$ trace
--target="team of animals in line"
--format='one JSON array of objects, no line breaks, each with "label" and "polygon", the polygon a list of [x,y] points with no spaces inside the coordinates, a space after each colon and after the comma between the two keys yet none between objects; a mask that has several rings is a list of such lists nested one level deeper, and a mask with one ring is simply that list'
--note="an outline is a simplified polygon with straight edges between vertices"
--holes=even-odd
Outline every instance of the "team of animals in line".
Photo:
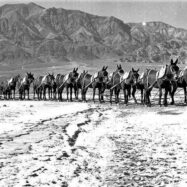
[{"label": "team of animals in line", "polygon": [[162,92],[164,89],[164,98],[163,103],[166,107],[168,103],[167,100],[168,93],[172,99],[170,104],[174,104],[174,95],[178,87],[183,88],[184,90],[184,103],[187,103],[187,95],[186,91],[187,81],[187,68],[180,70],[177,64],[178,62],[178,58],[175,62],[171,59],[170,63],[164,66],[158,71],[154,69],[148,69],[140,75],[139,70],[135,70],[133,67],[128,73],[124,71],[121,65],[117,65],[117,69],[113,72],[109,74],[107,71],[108,66],[103,66],[101,70],[92,75],[85,70],[79,74],[78,72],[78,68],[75,68],[70,72],[64,75],[60,73],[56,75],[48,73],[46,75],[35,77],[31,72],[27,72],[25,76],[21,77],[19,74],[12,77],[8,80],[1,82],[0,87],[0,91],[3,99],[15,99],[15,92],[17,91],[19,94],[19,99],[26,99],[26,92],[29,100],[29,93],[31,88],[33,88],[33,99],[37,99],[40,100],[53,99],[61,101],[63,100],[62,95],[64,88],[66,91],[68,101],[72,101],[73,90],[75,95],[75,99],[78,99],[80,89],[81,92],[82,101],[86,101],[86,95],[89,88],[93,90],[93,101],[95,102],[96,89],[98,89],[98,93],[99,103],[104,102],[104,93],[107,88],[110,92],[110,102],[112,105],[112,99],[113,93],[115,96],[115,103],[120,103],[119,94],[121,89],[123,91],[124,99],[124,103],[127,104],[131,94],[136,104],[137,100],[135,96],[137,89],[140,90],[141,96],[141,103],[151,106],[150,96],[153,88],[157,88],[159,93],[159,97],[158,104],[161,105]]}]

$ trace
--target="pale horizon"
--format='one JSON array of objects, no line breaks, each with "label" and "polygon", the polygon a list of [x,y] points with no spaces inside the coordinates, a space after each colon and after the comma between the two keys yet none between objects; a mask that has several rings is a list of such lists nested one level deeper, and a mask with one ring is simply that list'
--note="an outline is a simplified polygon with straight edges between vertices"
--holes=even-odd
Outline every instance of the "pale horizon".
[{"label": "pale horizon", "polygon": [[179,28],[187,29],[187,1],[185,0],[181,1],[171,0],[170,1],[166,0],[151,0],[153,1],[132,0],[116,1],[114,2],[110,0],[104,1],[94,0],[81,1],[83,0],[60,0],[62,1],[56,0],[51,1],[37,0],[16,0],[13,2],[9,0],[0,1],[0,6],[7,4],[25,3],[26,4],[32,2],[37,4],[45,8],[55,7],[58,8],[70,9],[75,10],[80,10],[92,14],[102,16],[112,16],[116,17],[120,19],[125,23],[134,22],[136,23],[143,22],[157,21],[166,23]]}]

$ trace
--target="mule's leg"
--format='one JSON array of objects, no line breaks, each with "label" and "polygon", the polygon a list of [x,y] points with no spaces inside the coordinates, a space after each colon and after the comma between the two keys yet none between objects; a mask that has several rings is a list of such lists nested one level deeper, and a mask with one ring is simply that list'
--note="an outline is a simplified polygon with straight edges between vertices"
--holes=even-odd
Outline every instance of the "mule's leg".
[{"label": "mule's leg", "polygon": [[70,86],[70,101],[72,101],[72,86]]},{"label": "mule's leg", "polygon": [[161,105],[162,92],[162,88],[160,86],[159,91],[159,101],[158,103],[161,107],[162,103]]},{"label": "mule's leg", "polygon": [[61,94],[60,95],[60,90],[61,89],[57,88],[57,100],[59,100],[60,102],[61,98],[60,96]]},{"label": "mule's leg", "polygon": [[104,91],[106,90],[102,90],[101,93],[101,102],[105,102],[104,99]]},{"label": "mule's leg", "polygon": [[171,101],[170,104],[173,105],[175,104],[174,97],[174,95],[177,89],[177,83],[174,81],[171,82],[171,87],[167,88],[169,93],[171,97]]},{"label": "mule's leg", "polygon": [[86,103],[87,101],[86,96],[88,89],[89,88],[87,88],[84,93],[84,98]]},{"label": "mule's leg", "polygon": [[86,100],[84,98],[84,88],[82,86],[81,91],[81,95],[82,101]]},{"label": "mule's leg", "polygon": [[35,89],[33,89],[33,100],[35,100]]},{"label": "mule's leg", "polygon": [[57,91],[55,87],[54,92],[54,97],[53,95],[55,101],[57,98],[57,94],[56,96],[57,92],[55,91]]},{"label": "mule's leg", "polygon": [[26,94],[25,89],[23,89],[23,98],[25,101],[25,96]]},{"label": "mule's leg", "polygon": [[29,88],[28,91],[28,100],[30,100],[29,93]]},{"label": "mule's leg", "polygon": [[45,88],[45,100],[47,100],[47,88]]},{"label": "mule's leg", "polygon": [[58,98],[57,98],[60,102],[62,99],[62,97],[60,89],[57,90]]},{"label": "mule's leg", "polygon": [[51,92],[50,88],[48,86],[48,98],[50,101],[51,97],[50,92]]},{"label": "mule's leg", "polygon": [[126,99],[125,89],[123,89],[123,94],[124,100],[124,104],[126,104],[126,101],[125,103]]},{"label": "mule's leg", "polygon": [[11,89],[8,94],[9,94],[9,99],[12,99],[12,94]]},{"label": "mule's leg", "polygon": [[15,87],[13,91],[14,93],[14,101],[15,99]]},{"label": "mule's leg", "polygon": [[116,104],[116,99],[115,88],[113,89],[114,97],[114,101]]},{"label": "mule's leg", "polygon": [[119,103],[119,89],[117,87],[115,90],[115,97],[116,99],[115,100],[116,104]]},{"label": "mule's leg", "polygon": [[145,89],[144,92],[144,102],[148,107],[151,103],[150,102],[150,97],[149,99],[150,95],[149,92],[151,91],[149,89]]},{"label": "mule's leg", "polygon": [[66,89],[67,95],[67,101],[69,101],[69,87],[67,85]]},{"label": "mule's leg", "polygon": [[99,101],[101,104],[101,88],[98,88],[98,91]]},{"label": "mule's leg", "polygon": [[12,89],[11,91],[11,98],[13,101],[14,97],[14,93]]},{"label": "mule's leg", "polygon": [[[41,101],[43,99],[44,101],[45,99],[45,88],[43,87],[41,91]],[[44,98],[42,98],[42,97],[43,97]]]},{"label": "mule's leg", "polygon": [[150,107],[151,105],[151,99],[150,101],[151,94],[151,90],[148,90],[148,91],[147,95],[148,93],[147,99],[148,97],[148,103]]},{"label": "mule's leg", "polygon": [[140,90],[141,94],[141,104],[145,103],[144,102],[143,93],[143,89]]},{"label": "mule's leg", "polygon": [[46,87],[44,87],[43,92],[43,100],[46,100]]},{"label": "mule's leg", "polygon": [[167,101],[168,89],[165,88],[164,99],[164,104],[163,102],[164,106],[166,106],[168,105]]},{"label": "mule's leg", "polygon": [[22,100],[22,94],[20,89],[19,92],[19,99]]},{"label": "mule's leg", "polygon": [[184,102],[186,105],[187,101],[187,97],[186,84],[184,87]]},{"label": "mule's leg", "polygon": [[85,96],[86,92],[85,88],[85,84],[83,82],[83,85],[81,87],[81,93],[82,101],[86,101]]},{"label": "mule's leg", "polygon": [[63,86],[60,92],[61,101],[63,101],[63,92],[64,88]]},{"label": "mule's leg", "polygon": [[61,89],[58,89],[58,100],[61,101],[62,101],[62,94]]},{"label": "mule's leg", "polygon": [[52,86],[51,91],[51,100],[54,100],[54,88]]},{"label": "mule's leg", "polygon": [[37,88],[36,92],[38,100],[40,100],[40,92]]},{"label": "mule's leg", "polygon": [[113,89],[111,89],[110,92],[110,104],[112,104],[112,99],[113,93]]},{"label": "mule's leg", "polygon": [[75,99],[78,100],[79,90],[79,88],[78,87],[74,87],[74,89]]},{"label": "mule's leg", "polygon": [[41,100],[42,98],[42,94],[43,90],[41,89],[37,89],[38,96],[38,100]]},{"label": "mule's leg", "polygon": [[175,101],[174,103],[174,92],[172,92],[170,93],[171,99],[171,100],[170,104],[173,105],[174,105]]},{"label": "mule's leg", "polygon": [[120,102],[119,101],[118,89],[116,87],[115,92],[115,97],[116,99],[115,100],[116,104]]},{"label": "mule's leg", "polygon": [[125,102],[124,102],[127,106],[128,102],[128,90],[129,89],[125,88]]},{"label": "mule's leg", "polygon": [[115,101],[116,105],[117,103],[117,97],[116,88],[114,88]]},{"label": "mule's leg", "polygon": [[94,86],[93,91],[93,101],[95,104],[95,94],[96,88]]},{"label": "mule's leg", "polygon": [[135,95],[136,91],[136,87],[134,86],[133,85],[132,96],[133,98],[135,103],[137,104],[137,101]]},{"label": "mule's leg", "polygon": [[101,101],[104,102],[104,97],[105,87],[106,89],[104,82],[101,86]]}]

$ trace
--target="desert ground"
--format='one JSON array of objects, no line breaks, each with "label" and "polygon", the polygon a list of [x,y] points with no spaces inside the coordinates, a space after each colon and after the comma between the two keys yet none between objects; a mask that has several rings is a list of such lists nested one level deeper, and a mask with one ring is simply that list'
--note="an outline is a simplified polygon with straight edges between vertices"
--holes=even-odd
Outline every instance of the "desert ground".
[{"label": "desert ground", "polygon": [[111,104],[107,103],[103,104],[89,102],[87,103],[74,102],[36,101],[0,101],[0,146],[1,150],[0,155],[0,186],[4,187],[11,186],[68,186],[72,187],[123,186],[136,186],[149,187],[154,186],[183,187],[187,186],[187,141],[186,137],[187,131],[187,114],[186,107],[181,105],[177,106],[161,107],[154,105],[150,108],[140,105],[129,104],[129,106]]},{"label": "desert ground", "polygon": [[[151,96],[153,107],[146,107],[140,104],[140,93],[137,91],[137,97],[139,104],[135,105],[132,99],[127,107],[122,103],[124,95],[120,95],[121,104],[110,105],[108,101],[109,98],[106,90],[104,104],[94,103],[91,100],[91,89],[89,92],[88,103],[77,102],[39,101],[0,100],[0,186],[5,187],[36,186],[91,187],[107,186],[112,187],[123,186],[134,187],[153,187],[157,186],[162,187],[183,187],[187,186],[187,141],[186,137],[187,131],[187,114],[186,107],[183,103],[183,92],[180,88],[175,96],[176,106],[160,107],[157,105],[158,99],[158,91],[154,89]],[[97,62],[85,62],[80,63],[72,62],[68,64],[60,65],[56,64],[48,67],[25,67],[21,70],[16,66],[14,70],[7,68],[0,70],[0,79],[8,78],[19,73],[23,74],[28,71],[33,72],[35,76],[43,74],[47,72],[62,73],[66,73],[70,71],[75,67],[79,67],[79,72],[85,69],[92,73],[96,72],[103,65],[109,65],[108,72],[115,70],[117,62],[99,61]],[[128,64],[121,64],[126,72],[133,67],[143,72],[147,68],[159,68],[161,64]]]}]

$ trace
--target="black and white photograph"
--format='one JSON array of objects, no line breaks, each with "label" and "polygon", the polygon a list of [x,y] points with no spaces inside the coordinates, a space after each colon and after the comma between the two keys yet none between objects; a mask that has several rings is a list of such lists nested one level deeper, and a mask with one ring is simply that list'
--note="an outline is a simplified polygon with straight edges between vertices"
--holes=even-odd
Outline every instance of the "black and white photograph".
[{"label": "black and white photograph", "polygon": [[187,187],[187,0],[0,0],[0,187]]}]

